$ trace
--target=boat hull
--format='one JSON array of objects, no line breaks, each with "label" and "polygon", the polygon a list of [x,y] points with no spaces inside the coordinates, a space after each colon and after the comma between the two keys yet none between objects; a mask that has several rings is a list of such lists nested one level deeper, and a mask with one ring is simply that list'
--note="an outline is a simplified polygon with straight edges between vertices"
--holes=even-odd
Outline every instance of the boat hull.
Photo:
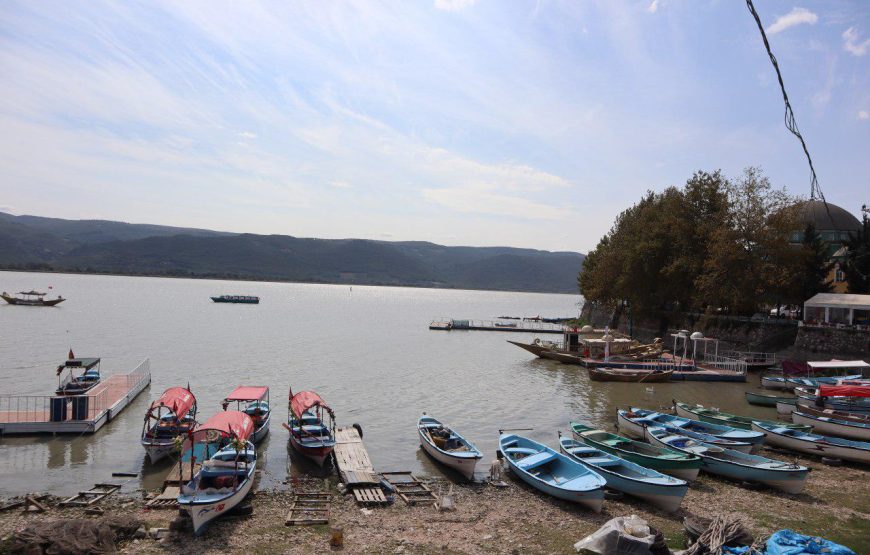
[{"label": "boat hull", "polygon": [[156,463],[162,459],[176,451],[175,442],[161,442],[157,443],[146,440],[142,440],[141,442],[152,464]]},{"label": "boat hull", "polygon": [[418,433],[421,447],[427,454],[440,463],[452,469],[460,474],[468,480],[473,480],[476,466],[483,456],[479,455],[475,457],[455,457],[437,448],[433,445],[423,436],[423,432],[418,427]]},{"label": "boat hull", "polygon": [[334,445],[330,445],[314,447],[301,444],[295,435],[291,431],[290,436],[290,442],[293,448],[300,454],[312,461],[320,467],[324,466],[325,462],[333,452],[334,448]]},{"label": "boat hull", "polygon": [[780,377],[768,376],[763,376],[761,379],[761,385],[763,388],[777,390],[783,390],[790,389],[786,386],[788,385],[784,378]]},{"label": "boat hull", "polygon": [[[681,404],[675,402],[674,406],[676,414],[682,417],[712,424],[722,425],[744,430],[751,430],[751,419],[732,419],[723,414],[722,416],[695,412]],[[811,430],[810,426],[766,421],[759,419],[763,422],[773,424],[799,429],[807,432]]]},{"label": "boat hull", "polygon": [[22,299],[5,295],[0,295],[1,298],[11,305],[26,306],[53,307],[67,299],[60,298],[50,300],[38,299]]},{"label": "boat hull", "polygon": [[647,468],[690,482],[696,480],[700,467],[697,461],[690,461],[661,458],[617,449],[591,439],[572,431],[574,439],[601,450]]},{"label": "boat hull", "polygon": [[187,503],[183,503],[179,498],[179,508],[186,511],[190,514],[193,524],[194,534],[198,536],[202,535],[211,521],[225,514],[240,503],[250,492],[253,482],[253,473],[251,473],[238,489],[231,494],[218,500],[211,502],[200,502],[194,501]]},{"label": "boat hull", "polygon": [[257,428],[250,438],[250,441],[255,444],[258,444],[261,440],[265,438],[269,431],[269,425],[271,418],[271,410],[259,428]]},{"label": "boat hull", "polygon": [[564,364],[582,365],[582,358],[576,354],[567,353],[551,350],[543,349],[538,356],[547,359],[557,361]]},{"label": "boat hull", "polygon": [[674,371],[665,371],[657,372],[653,371],[629,370],[622,370],[610,369],[606,370],[590,367],[588,370],[590,379],[594,381],[617,382],[652,383],[658,383],[670,381]]},{"label": "boat hull", "polygon": [[813,427],[813,432],[820,435],[828,435],[850,439],[859,441],[870,442],[870,427],[863,427],[856,423],[849,423],[846,421],[835,422],[825,417],[815,417],[800,412],[797,410],[791,414],[793,423],[805,424]]},{"label": "boat hull", "polygon": [[604,500],[604,487],[592,490],[582,491],[565,490],[535,479],[531,476],[521,470],[517,469],[515,464],[508,459],[508,463],[513,474],[517,476],[532,487],[551,496],[567,501],[576,503],[598,513],[602,511]]},{"label": "boat hull", "polygon": [[775,407],[779,402],[786,403],[790,402],[793,406],[795,402],[795,398],[791,397],[785,397],[773,395],[749,392],[745,392],[745,397],[748,403],[753,405]]},{"label": "boat hull", "polygon": [[775,433],[753,424],[753,428],[766,433],[768,444],[794,451],[824,457],[836,458],[864,464],[870,464],[870,449],[862,449],[821,442],[810,441]]},{"label": "boat hull", "polygon": [[[648,441],[646,433],[646,427],[627,418],[621,413],[617,411],[617,428],[628,435],[637,439]],[[722,447],[747,453],[757,450],[760,446],[760,442],[764,440],[762,435],[760,441],[753,443],[745,439],[741,439],[736,441],[730,438],[723,438],[714,434],[708,434],[719,440],[729,442],[725,445],[719,445]]]}]

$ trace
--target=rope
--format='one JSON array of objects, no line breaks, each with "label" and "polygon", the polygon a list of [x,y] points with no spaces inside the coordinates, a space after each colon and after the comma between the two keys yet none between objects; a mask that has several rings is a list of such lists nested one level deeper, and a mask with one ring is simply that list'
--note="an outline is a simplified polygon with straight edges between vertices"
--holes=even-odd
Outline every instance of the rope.
[{"label": "rope", "polygon": [[[693,545],[683,552],[683,555],[720,555],[722,552],[722,547],[729,543],[746,537],[747,533],[742,524],[739,520],[719,515],[714,518],[705,532],[701,534]],[[761,551],[753,551],[752,549],[747,553],[761,553]]]}]

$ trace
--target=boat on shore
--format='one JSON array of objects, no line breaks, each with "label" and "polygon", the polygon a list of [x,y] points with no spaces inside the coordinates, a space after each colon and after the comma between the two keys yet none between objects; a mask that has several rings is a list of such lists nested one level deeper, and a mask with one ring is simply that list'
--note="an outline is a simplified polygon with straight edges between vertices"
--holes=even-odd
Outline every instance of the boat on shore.
[{"label": "boat on shore", "polygon": [[269,388],[265,386],[239,386],[221,403],[225,412],[233,402],[236,410],[242,412],[250,417],[255,426],[250,438],[251,443],[257,444],[268,434],[271,415],[269,400]]},{"label": "boat on shore", "polygon": [[645,428],[652,426],[662,427],[669,431],[680,434],[685,433],[688,437],[709,443],[718,445],[724,448],[750,452],[760,447],[764,440],[764,433],[739,429],[728,426],[703,422],[682,417],[634,407],[627,410],[617,409],[617,424],[620,430],[639,439],[646,439]]},{"label": "boat on shore", "polygon": [[177,438],[183,438],[196,427],[195,419],[197,410],[196,399],[189,388],[179,387],[173,387],[164,391],[160,398],[151,403],[146,413],[143,428],[141,442],[152,464],[157,462],[177,449]]},{"label": "boat on shore", "polygon": [[259,304],[260,300],[259,296],[231,295],[223,295],[217,296],[210,297],[213,302],[218,303],[249,304]]},{"label": "boat on shore", "polygon": [[844,411],[838,411],[830,409],[820,409],[806,401],[801,400],[793,407],[795,411],[799,411],[805,414],[823,417],[828,417],[833,419],[859,423],[870,424],[870,414],[855,413]]},{"label": "boat on shore", "polygon": [[769,375],[761,377],[761,386],[766,389],[780,390],[784,390],[788,389],[786,381],[788,379],[782,376],[776,376]]},{"label": "boat on shore", "polygon": [[759,422],[754,422],[752,428],[767,434],[767,444],[794,451],[824,457],[835,458],[865,464],[870,464],[870,442],[858,441],[828,436],[806,433],[787,428],[770,426]]},{"label": "boat on shore", "polygon": [[752,421],[760,421],[769,424],[778,425],[808,432],[812,430],[811,426],[800,424],[793,424],[777,422],[751,418],[732,414],[698,405],[692,405],[672,400],[675,411],[678,416],[715,424],[721,424],[735,428],[746,430],[752,430]]},{"label": "boat on shore", "polygon": [[55,306],[64,301],[63,297],[59,296],[55,299],[46,299],[47,293],[32,290],[27,292],[19,292],[17,296],[13,296],[5,291],[0,294],[1,298],[11,305],[28,306]]},{"label": "boat on shore", "polygon": [[823,385],[816,389],[799,387],[795,388],[795,393],[798,398],[797,404],[808,404],[816,407],[840,411],[870,414],[870,386],[829,386]]},{"label": "boat on shore", "polygon": [[[250,417],[242,412],[230,410],[218,413],[193,431],[184,443],[181,464],[190,464],[192,479],[182,484],[177,499],[180,511],[188,512],[193,522],[194,534],[198,536],[204,532],[209,522],[227,513],[247,496],[253,484],[257,460],[256,450],[250,439],[254,429],[254,424]],[[196,470],[198,461],[202,465]]]},{"label": "boat on shore", "polygon": [[589,378],[595,381],[649,383],[658,383],[670,381],[674,370],[641,370],[619,369],[588,367]]},{"label": "boat on shore", "polygon": [[577,503],[599,513],[603,505],[606,482],[602,476],[569,457],[533,440],[513,434],[502,433],[499,438],[499,451],[515,475],[534,488],[549,495],[568,501]]},{"label": "boat on shore", "polygon": [[701,464],[700,458],[694,455],[689,455],[669,449],[662,448],[589,427],[583,424],[572,422],[570,424],[574,438],[598,449],[640,465],[689,482],[694,481],[697,477]]},{"label": "boat on shore", "polygon": [[794,405],[796,397],[792,396],[787,396],[777,395],[760,392],[753,392],[747,391],[745,393],[745,397],[748,403],[753,405],[775,407],[778,402],[786,403]]},{"label": "boat on shore", "polygon": [[[101,380],[100,366],[101,358],[76,358],[71,356],[57,367],[58,385],[55,394],[61,396],[72,396],[83,395],[99,384]],[[65,370],[68,370],[68,374],[62,378]],[[79,371],[83,372],[79,376],[75,373]]]},{"label": "boat on shore", "polygon": [[667,475],[613,455],[570,438],[560,437],[560,451],[604,478],[608,488],[616,490],[644,500],[667,512],[677,511],[688,489],[688,482]]},{"label": "boat on shore", "polygon": [[814,433],[829,435],[865,442],[870,442],[870,420],[863,422],[858,422],[850,420],[841,420],[834,417],[826,416],[820,416],[803,412],[799,408],[791,414],[792,422],[811,426]]},{"label": "boat on shore", "polygon": [[438,462],[454,470],[469,480],[473,480],[476,465],[482,458],[482,453],[471,443],[454,430],[446,426],[436,419],[425,414],[419,418],[417,428],[421,446],[425,452]]},{"label": "boat on shore", "polygon": [[688,437],[672,433],[660,427],[649,427],[644,430],[650,442],[664,447],[699,456],[702,460],[702,471],[744,481],[761,483],[770,487],[792,494],[797,494],[803,491],[809,471],[807,467],[728,449],[698,441]]},{"label": "boat on shore", "polygon": [[289,440],[292,447],[299,453],[322,467],[325,461],[333,452],[335,445],[335,419],[334,412],[317,393],[310,391],[304,391],[294,394],[291,387],[288,397],[288,422],[284,427],[290,432]]}]

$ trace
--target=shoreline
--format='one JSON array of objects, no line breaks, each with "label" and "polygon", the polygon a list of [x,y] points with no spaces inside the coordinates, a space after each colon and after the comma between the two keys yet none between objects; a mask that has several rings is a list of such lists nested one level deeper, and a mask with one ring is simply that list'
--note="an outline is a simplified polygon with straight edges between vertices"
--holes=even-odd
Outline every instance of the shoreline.
[{"label": "shoreline", "polygon": [[[255,491],[252,498],[253,514],[215,520],[200,539],[193,536],[187,519],[178,518],[178,511],[145,508],[146,496],[155,493],[142,490],[116,494],[95,505],[105,510],[105,516],[86,515],[82,508],[56,508],[58,498],[48,499],[46,513],[27,513],[17,509],[0,512],[0,553],[8,550],[11,535],[29,524],[66,518],[106,519],[111,515],[138,519],[147,528],[169,528],[166,539],[125,539],[116,546],[121,553],[174,553],[277,552],[306,553],[329,550],[330,528],[342,528],[345,553],[573,553],[573,544],[615,517],[636,514],[663,533],[671,550],[684,549],[685,535],[681,519],[689,515],[709,517],[719,514],[740,518],[747,529],[757,537],[785,528],[835,541],[861,553],[870,551],[870,470],[851,464],[836,467],[822,464],[819,460],[764,447],[761,455],[795,461],[813,468],[803,494],[791,495],[764,488],[744,487],[738,483],[702,473],[690,487],[679,511],[669,515],[630,497],[605,501],[604,511],[599,515],[539,493],[509,474],[505,477],[508,487],[498,488],[485,483],[455,483],[443,477],[420,476],[437,495],[446,494],[452,485],[455,511],[441,512],[430,506],[409,506],[399,499],[387,507],[361,508],[350,495],[340,493],[334,474],[327,478],[289,478],[273,489]],[[327,491],[333,494],[330,525],[284,526],[293,488],[306,491]]]}]

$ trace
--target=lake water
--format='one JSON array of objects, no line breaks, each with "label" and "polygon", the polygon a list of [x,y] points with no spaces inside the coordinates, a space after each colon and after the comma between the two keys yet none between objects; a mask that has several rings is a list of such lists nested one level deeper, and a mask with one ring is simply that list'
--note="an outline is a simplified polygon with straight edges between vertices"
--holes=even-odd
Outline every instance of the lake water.
[{"label": "lake water", "polygon": [[[112,472],[141,472],[128,486],[158,487],[171,462],[149,465],[139,441],[146,406],[168,387],[189,384],[198,400],[201,422],[221,409],[220,402],[237,384],[269,385],[274,413],[270,434],[261,446],[261,487],[269,487],[312,467],[295,461],[281,422],[286,421],[288,388],[316,390],[335,410],[339,425],[360,424],[374,465],[379,470],[408,470],[435,475],[442,470],[419,450],[415,424],[423,410],[455,427],[484,452],[483,472],[494,457],[499,428],[535,428],[527,435],[553,445],[570,420],[584,420],[612,430],[615,408],[632,404],[653,408],[669,404],[672,398],[708,403],[740,413],[775,418],[775,410],[746,405],[742,392],[758,386],[758,376],[750,376],[750,384],[678,383],[648,385],[590,382],[584,368],[537,359],[505,340],[529,341],[534,334],[428,330],[429,321],[438,316],[487,319],[502,315],[529,316],[570,316],[578,313],[581,296],[435,289],[272,283],[0,272],[0,290],[13,291],[48,288],[69,299],[54,309],[0,305],[0,394],[51,395],[57,383],[55,369],[71,347],[78,357],[101,356],[104,375],[129,371],[146,357],[151,360],[152,384],[122,414],[95,434],[79,436],[1,437],[0,447],[0,496],[33,491],[75,492],[94,483],[110,481]],[[260,295],[260,305],[214,304],[208,296],[222,294]]]}]

